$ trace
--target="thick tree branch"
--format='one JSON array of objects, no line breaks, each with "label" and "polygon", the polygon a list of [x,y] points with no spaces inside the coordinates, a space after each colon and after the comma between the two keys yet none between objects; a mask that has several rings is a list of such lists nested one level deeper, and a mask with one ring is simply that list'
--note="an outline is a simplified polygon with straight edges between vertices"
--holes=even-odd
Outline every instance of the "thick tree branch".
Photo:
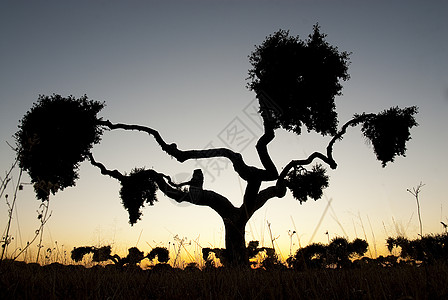
[{"label": "thick tree branch", "polygon": [[279,178],[276,185],[268,187],[260,191],[256,197],[256,200],[254,204],[251,208],[251,215],[256,211],[265,205],[266,202],[271,199],[275,197],[281,198],[285,196],[286,192],[286,185],[284,184],[284,180],[280,179]]},{"label": "thick tree branch", "polygon": [[168,144],[164,141],[159,132],[151,128],[145,126],[116,123],[112,123],[107,120],[99,120],[99,125],[108,127],[110,129],[134,130],[148,133],[148,134],[153,136],[162,149],[164,151],[175,158],[180,162],[192,159],[200,159],[222,157],[228,158],[232,162],[234,169],[243,180],[248,180],[251,178],[258,177],[262,180],[272,180],[271,176],[264,170],[252,166],[248,166],[244,161],[241,154],[226,148],[222,148],[198,150],[182,150],[178,149],[176,143]]},{"label": "thick tree branch", "polygon": [[[234,214],[237,209],[232,204],[227,198],[213,191],[205,190],[201,188],[191,186],[188,190],[183,190],[178,188],[179,185],[172,182],[170,177],[162,173],[160,173],[150,169],[145,171],[151,179],[155,181],[159,189],[168,197],[179,203],[184,202],[188,202],[197,205],[210,207],[214,210],[223,218],[227,218],[230,214]],[[126,176],[115,170],[108,170],[102,163],[95,161],[92,154],[88,154],[91,164],[99,168],[102,174],[110,176],[120,181],[126,180]]]},{"label": "thick tree branch", "polygon": [[[278,177],[278,173],[277,169],[270,156],[268,152],[267,145],[274,139],[275,135],[273,126],[266,120],[264,120],[264,129],[265,131],[256,144],[256,148],[259,155],[260,160],[266,171],[266,174],[268,178],[270,177],[270,180],[274,180]],[[264,179],[267,181],[269,179]]]},{"label": "thick tree branch", "polygon": [[168,197],[174,200],[179,203],[184,202],[188,202],[195,205],[206,206],[210,207],[218,213],[222,218],[227,217],[231,213],[235,211],[236,209],[227,198],[213,191],[205,190],[204,189],[191,186],[188,190],[182,190],[177,188],[173,188],[170,184],[167,183],[165,179],[169,177],[161,173],[159,173],[153,170],[147,170],[152,173],[152,177],[156,182],[160,190]]},{"label": "thick tree branch", "polygon": [[187,195],[187,199],[182,200],[193,204],[203,206],[207,206],[211,208],[220,215],[223,219],[227,218],[231,215],[234,215],[237,209],[227,198],[213,191],[200,189],[194,187],[189,189],[189,191]]},{"label": "thick tree branch", "polygon": [[312,163],[314,159],[318,158],[325,162],[326,163],[334,170],[337,166],[336,162],[332,159],[330,159],[326,156],[323,154],[319,152],[315,152],[308,157],[308,158],[300,160],[293,160],[288,163],[283,169],[279,176],[280,179],[284,179],[288,173],[291,169],[297,166],[308,165]]},{"label": "thick tree branch", "polygon": [[253,207],[255,206],[256,200],[257,195],[260,189],[261,183],[261,181],[254,180],[252,181],[248,181],[243,198],[243,203],[240,208],[242,214],[243,214],[242,218],[250,219],[250,218],[254,212]]}]

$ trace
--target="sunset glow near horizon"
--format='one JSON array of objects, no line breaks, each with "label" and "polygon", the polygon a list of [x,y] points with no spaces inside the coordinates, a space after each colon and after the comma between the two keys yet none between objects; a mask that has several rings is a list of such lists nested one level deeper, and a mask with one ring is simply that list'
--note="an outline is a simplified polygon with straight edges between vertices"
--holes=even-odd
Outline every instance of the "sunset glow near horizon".
[{"label": "sunset glow near horizon", "polygon": [[[305,40],[318,22],[328,42],[341,50],[350,52],[349,81],[343,83],[343,95],[335,99],[340,126],[357,113],[376,113],[394,106],[404,107],[419,106],[418,127],[412,129],[406,157],[398,157],[384,169],[356,126],[334,145],[334,157],[339,167],[335,170],[328,169],[330,183],[322,199],[301,204],[289,193],[282,199],[272,199],[253,216],[246,228],[246,241],[258,240],[262,246],[272,247],[271,234],[283,257],[312,242],[326,242],[337,236],[367,238],[372,256],[384,253],[386,237],[403,234],[414,239],[419,232],[416,199],[407,191],[422,183],[420,202],[424,234],[443,232],[441,222],[448,223],[447,173],[448,161],[445,156],[448,145],[448,57],[448,3],[444,1],[380,1],[361,3],[353,1],[191,1],[185,2],[121,1],[77,1],[72,3],[56,1],[22,3],[4,0],[0,13],[0,128],[1,138],[0,175],[2,180],[16,157],[8,144],[14,145],[13,136],[21,119],[41,94],[79,97],[85,94],[91,99],[106,102],[99,116],[114,122],[143,125],[156,129],[168,143],[176,143],[182,150],[227,147],[240,152],[248,164],[261,166],[254,146],[262,131],[254,94],[245,87],[249,65],[248,55],[270,34],[283,28]],[[80,167],[80,178],[74,186],[50,197],[51,217],[44,228],[44,249],[63,245],[68,253],[74,246],[113,246],[113,252],[123,253],[130,247],[137,246],[146,253],[156,246],[169,247],[172,255],[179,242],[175,237],[186,238],[186,248],[193,257],[200,247],[224,247],[224,227],[219,216],[209,208],[176,203],[160,193],[154,206],[145,206],[141,220],[131,227],[119,196],[120,184],[85,161]],[[240,205],[245,185],[225,159],[179,162],[164,153],[152,137],[142,133],[115,130],[104,132],[102,141],[91,150],[95,158],[110,168],[129,173],[135,167],[151,168],[170,175],[177,181],[189,180],[194,169],[201,168],[205,176],[204,188],[223,194],[235,205]],[[279,129],[268,149],[279,170],[293,159],[303,159],[315,151],[324,152],[330,138],[304,132],[300,137]],[[39,225],[36,211],[40,207],[31,186],[24,184],[24,190],[19,192],[10,234],[14,237],[8,252],[25,246],[32,238]],[[6,227],[8,216],[4,196],[0,201],[0,226]],[[12,183],[18,184],[16,171]],[[21,182],[31,181],[26,174]]]}]

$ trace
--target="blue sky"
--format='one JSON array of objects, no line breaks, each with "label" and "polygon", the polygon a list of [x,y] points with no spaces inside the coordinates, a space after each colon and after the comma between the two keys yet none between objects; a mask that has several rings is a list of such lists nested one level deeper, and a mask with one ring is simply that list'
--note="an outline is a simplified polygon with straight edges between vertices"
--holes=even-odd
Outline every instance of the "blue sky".
[{"label": "blue sky", "polygon": [[[358,112],[378,112],[392,106],[419,106],[417,120],[420,126],[413,129],[406,156],[383,169],[357,127],[353,128],[335,148],[334,155],[339,169],[329,171],[330,187],[325,190],[323,199],[300,204],[289,195],[282,199],[274,199],[256,213],[247,228],[246,240],[257,239],[268,245],[267,221],[281,248],[289,250],[288,230],[298,230],[301,244],[327,240],[326,231],[332,236],[347,234],[349,238],[364,237],[363,227],[369,241],[383,246],[385,234],[394,235],[400,230],[412,238],[419,232],[415,200],[406,190],[424,182],[421,199],[424,232],[441,232],[440,221],[448,221],[448,202],[445,186],[448,182],[446,152],[448,145],[447,125],[448,99],[448,22],[446,18],[448,4],[444,1],[166,1],[44,1],[36,2],[2,1],[0,12],[0,165],[3,175],[14,160],[14,154],[6,143],[14,144],[13,135],[21,118],[37,99],[39,94],[84,95],[107,103],[100,116],[111,121],[145,125],[158,130],[167,141],[174,142],[182,149],[229,146],[241,151],[247,162],[259,165],[252,139],[261,135],[258,119],[253,116],[254,96],[246,87],[249,65],[248,54],[270,34],[279,29],[289,29],[291,34],[306,38],[315,23],[319,23],[329,42],[343,51],[351,51],[350,80],[344,83],[343,95],[336,102],[341,124]],[[113,243],[117,250],[137,245],[144,249],[157,244],[168,246],[176,234],[198,241],[201,246],[223,247],[223,226],[218,216],[208,208],[174,203],[161,194],[155,206],[144,208],[142,220],[131,228],[118,196],[119,184],[112,179],[99,174],[98,170],[84,162],[80,169],[81,178],[76,187],[67,189],[51,198],[50,207],[53,212],[45,232],[45,242],[50,246],[55,240],[67,247]],[[128,172],[134,167],[152,167],[182,180],[188,179],[198,162],[179,163],[164,154],[153,140],[142,133],[108,132],[93,150],[95,157],[109,167]],[[310,134],[297,136],[277,130],[277,139],[268,147],[279,169],[290,160],[303,158],[315,151],[323,151],[329,139]],[[206,175],[204,188],[223,193],[238,205],[244,184],[224,161],[200,161]],[[20,194],[12,233],[17,247],[29,240],[37,227],[36,210],[38,206],[31,187],[27,186]],[[224,137],[230,128],[245,128],[250,144],[235,144]],[[1,198],[0,226],[7,223],[6,205]],[[331,205],[318,229],[317,224],[331,199]],[[299,241],[294,237],[295,249]]]}]

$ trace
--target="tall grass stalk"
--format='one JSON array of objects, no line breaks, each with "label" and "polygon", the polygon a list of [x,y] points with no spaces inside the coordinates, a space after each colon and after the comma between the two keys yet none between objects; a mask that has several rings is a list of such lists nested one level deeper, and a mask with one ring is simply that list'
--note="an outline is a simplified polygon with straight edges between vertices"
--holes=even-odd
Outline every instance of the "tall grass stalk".
[{"label": "tall grass stalk", "polygon": [[374,249],[375,253],[375,257],[378,257],[377,251],[376,240],[372,225],[371,226],[371,222],[369,217],[367,214],[367,217],[371,231],[373,242]]},{"label": "tall grass stalk", "polygon": [[[6,203],[8,207],[8,219],[7,226],[5,232],[4,239],[2,247],[2,251],[0,259],[0,265],[4,257],[11,240],[11,238],[9,234],[14,210],[17,198],[17,194],[22,185],[20,184],[22,173],[22,169],[20,169],[18,181],[14,189],[13,202],[9,203],[7,194],[5,195]],[[17,158],[9,171],[8,171],[4,180],[2,180],[1,187],[0,197],[3,196],[8,184],[12,179],[11,174],[18,162]]]},{"label": "tall grass stalk", "polygon": [[298,243],[299,248],[302,248],[299,233],[298,235],[298,231],[297,229],[293,218],[291,217],[293,216],[290,216],[294,229],[294,230],[296,233],[296,235]]},{"label": "tall grass stalk", "polygon": [[[365,240],[366,241],[368,241],[367,235],[366,234],[365,227],[364,227],[362,219],[360,214],[358,211],[358,216],[361,224],[361,228],[362,228]],[[368,247],[368,249],[370,257],[374,257],[372,255],[371,248],[372,247]]]},{"label": "tall grass stalk", "polygon": [[275,249],[274,241],[275,243],[275,240],[279,237],[273,237],[271,229],[271,222],[270,224],[268,220],[267,223],[267,224],[270,237],[272,245],[272,248]]},{"label": "tall grass stalk", "polygon": [[329,203],[330,210],[331,208],[332,216],[331,214],[332,219],[336,222],[342,231],[345,238],[348,238],[348,235],[345,230],[342,224],[339,220],[337,216],[335,211],[331,205]]},{"label": "tall grass stalk", "polygon": [[288,230],[288,235],[290,239],[290,243],[289,256],[292,256],[292,249],[293,243],[293,239],[292,239],[294,234],[296,234],[296,231],[294,231]]},{"label": "tall grass stalk", "polygon": [[40,222],[39,228],[35,231],[35,234],[32,240],[27,242],[27,245],[22,249],[21,249],[19,253],[12,258],[12,260],[16,260],[19,256],[25,253],[25,258],[28,251],[28,248],[34,243],[36,239],[40,236],[40,241],[38,245],[38,252],[36,260],[37,264],[39,260],[40,250],[43,246],[42,245],[42,237],[43,229],[45,225],[51,216],[51,211],[48,215],[48,210],[49,206],[47,202],[47,205],[45,205],[41,204],[40,208],[43,210],[39,211],[38,212],[38,218]]},{"label": "tall grass stalk", "polygon": [[406,190],[413,195],[416,200],[417,204],[417,209],[419,221],[420,231],[420,237],[423,237],[423,229],[421,217],[421,212],[419,198],[419,192],[420,194],[422,187],[426,184],[424,184],[421,182],[420,182],[417,187],[412,188],[412,190],[408,189]]},{"label": "tall grass stalk", "polygon": [[329,208],[330,208],[332,200],[334,199],[330,198],[328,201],[327,205],[324,210],[320,219],[319,220],[318,224],[317,224],[315,229],[308,243],[309,244],[311,244],[317,232],[320,227],[321,223],[322,225],[323,220],[327,213]]},{"label": "tall grass stalk", "polygon": [[[38,220],[39,218],[41,224],[39,229],[38,230],[37,234],[41,236],[39,238],[38,249],[36,259],[36,263],[40,262],[39,261],[39,257],[41,248],[43,247],[42,242],[43,238],[44,226],[46,222],[48,219],[47,218],[49,207],[49,198],[47,198],[46,203],[44,202],[43,201],[40,205],[41,212],[38,212]],[[50,215],[51,217],[51,212]]]},{"label": "tall grass stalk", "polygon": [[358,236],[356,228],[355,223],[352,217],[352,224],[354,229],[355,237],[356,238],[358,238]]}]

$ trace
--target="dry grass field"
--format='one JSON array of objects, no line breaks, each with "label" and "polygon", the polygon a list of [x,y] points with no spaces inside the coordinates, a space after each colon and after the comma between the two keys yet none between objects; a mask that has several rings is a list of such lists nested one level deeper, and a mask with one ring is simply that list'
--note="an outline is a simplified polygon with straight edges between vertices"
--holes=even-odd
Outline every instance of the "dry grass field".
[{"label": "dry grass field", "polygon": [[444,263],[417,267],[408,265],[389,267],[367,266],[359,268],[298,271],[286,268],[274,270],[248,270],[222,269],[201,270],[162,269],[158,270],[120,269],[99,266],[88,268],[82,266],[53,264],[45,266],[4,260],[0,268],[0,299],[7,299],[448,299],[448,265]]}]

